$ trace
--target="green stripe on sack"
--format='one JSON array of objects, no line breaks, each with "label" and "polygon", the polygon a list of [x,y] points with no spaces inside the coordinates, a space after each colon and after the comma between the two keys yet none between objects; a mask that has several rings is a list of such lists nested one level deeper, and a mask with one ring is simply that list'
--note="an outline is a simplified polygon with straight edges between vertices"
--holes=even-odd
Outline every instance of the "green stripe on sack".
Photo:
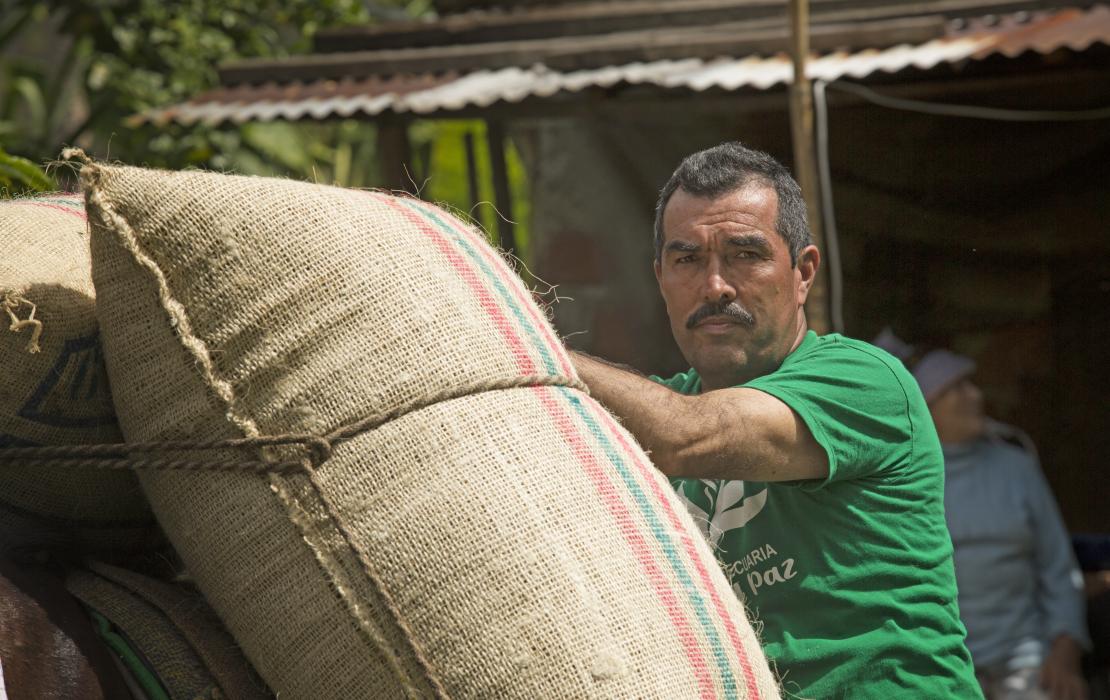
[{"label": "green stripe on sack", "polygon": [[538,349],[545,368],[549,374],[557,374],[557,368],[547,346],[539,336],[535,327],[526,317],[523,310],[514,300],[495,270],[490,267],[477,250],[447,223],[433,211],[420,206],[407,199],[399,199],[402,203],[417,211],[433,222],[453,240],[479,268],[485,276],[491,280],[503,303],[511,309],[518,325],[524,328],[533,346]]},{"label": "green stripe on sack", "polygon": [[74,195],[74,198],[57,198],[37,197],[26,200],[35,203],[47,203],[65,206],[76,209],[84,209],[84,199]]},{"label": "green stripe on sack", "polygon": [[699,622],[711,647],[723,683],[726,698],[737,698],[737,687],[728,659],[710,615],[694,581],[683,565],[675,544],[667,533],[650,500],[640,487],[620,453],[574,392],[563,387],[556,388],[573,407],[580,419],[587,427],[590,433],[600,445],[620,476],[625,486],[632,496],[656,539],[661,545],[671,566],[683,588],[689,595]]}]

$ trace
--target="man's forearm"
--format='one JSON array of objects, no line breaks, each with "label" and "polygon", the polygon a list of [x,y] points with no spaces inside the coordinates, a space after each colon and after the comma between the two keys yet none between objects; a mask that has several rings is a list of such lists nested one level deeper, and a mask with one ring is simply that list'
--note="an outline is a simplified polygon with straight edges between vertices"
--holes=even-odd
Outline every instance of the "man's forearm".
[{"label": "man's forearm", "polygon": [[669,476],[681,476],[673,452],[673,443],[682,441],[682,437],[667,433],[661,427],[669,424],[675,430],[681,430],[682,421],[676,415],[684,410],[682,403],[685,397],[638,374],[582,353],[573,353],[573,360],[580,376],[589,388],[592,396],[618,417],[651,456],[656,466]]},{"label": "man's forearm", "polygon": [[744,388],[722,389],[695,396],[685,396],[634,373],[580,353],[571,355],[580,375],[595,398],[620,418],[625,426],[651,455],[656,466],[667,476],[680,477],[776,481],[824,478],[828,473],[827,457],[800,418],[780,400],[760,391]]}]

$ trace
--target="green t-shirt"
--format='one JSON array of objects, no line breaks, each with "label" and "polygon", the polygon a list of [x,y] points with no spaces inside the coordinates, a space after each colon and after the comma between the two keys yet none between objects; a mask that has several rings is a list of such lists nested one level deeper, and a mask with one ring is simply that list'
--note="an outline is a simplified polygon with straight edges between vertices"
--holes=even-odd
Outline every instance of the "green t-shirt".
[{"label": "green t-shirt", "polygon": [[[819,337],[811,331],[776,371],[744,385],[777,397],[798,414],[828,455],[829,475],[825,480],[770,483],[673,478],[673,486],[705,531],[737,595],[747,604],[766,651],[781,677],[787,698],[981,698],[958,614],[951,541],[945,524],[943,500],[944,456],[920,389],[899,361],[874,346],[833,334]],[[685,395],[700,393],[701,380],[693,369],[662,382]]]}]

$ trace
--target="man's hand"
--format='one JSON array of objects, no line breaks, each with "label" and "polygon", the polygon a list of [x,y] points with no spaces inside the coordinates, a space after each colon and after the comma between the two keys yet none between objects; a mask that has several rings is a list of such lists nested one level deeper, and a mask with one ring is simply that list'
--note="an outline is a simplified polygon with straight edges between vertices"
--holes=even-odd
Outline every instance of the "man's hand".
[{"label": "man's hand", "polygon": [[1088,689],[1081,670],[1081,661],[1082,651],[1077,641],[1062,633],[1053,641],[1049,654],[1041,668],[1040,683],[1053,700],[1088,700]]},{"label": "man's hand", "polygon": [[760,391],[744,388],[721,389],[696,396],[684,396],[641,376],[580,353],[573,353],[572,357],[579,374],[595,398],[621,419],[624,425],[650,454],[655,465],[666,475],[676,477],[778,481],[820,479],[829,474],[828,457],[802,419],[780,400]]}]

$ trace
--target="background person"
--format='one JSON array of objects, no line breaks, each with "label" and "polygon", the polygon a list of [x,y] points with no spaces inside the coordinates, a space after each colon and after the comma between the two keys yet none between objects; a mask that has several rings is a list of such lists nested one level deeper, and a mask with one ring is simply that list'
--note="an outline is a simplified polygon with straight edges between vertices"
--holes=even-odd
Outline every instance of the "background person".
[{"label": "background person", "polygon": [[[970,378],[976,366],[972,359],[944,350],[932,350],[910,365],[925,397],[943,447],[946,474],[945,493],[946,519],[952,536],[961,616],[967,629],[967,644],[988,700],[1077,700],[1088,697],[1080,664],[1083,649],[1090,647],[1084,620],[1083,580],[1067,533],[1029,437],[1017,429],[985,417],[982,393]],[[902,356],[913,349],[887,338],[876,341]]]}]

